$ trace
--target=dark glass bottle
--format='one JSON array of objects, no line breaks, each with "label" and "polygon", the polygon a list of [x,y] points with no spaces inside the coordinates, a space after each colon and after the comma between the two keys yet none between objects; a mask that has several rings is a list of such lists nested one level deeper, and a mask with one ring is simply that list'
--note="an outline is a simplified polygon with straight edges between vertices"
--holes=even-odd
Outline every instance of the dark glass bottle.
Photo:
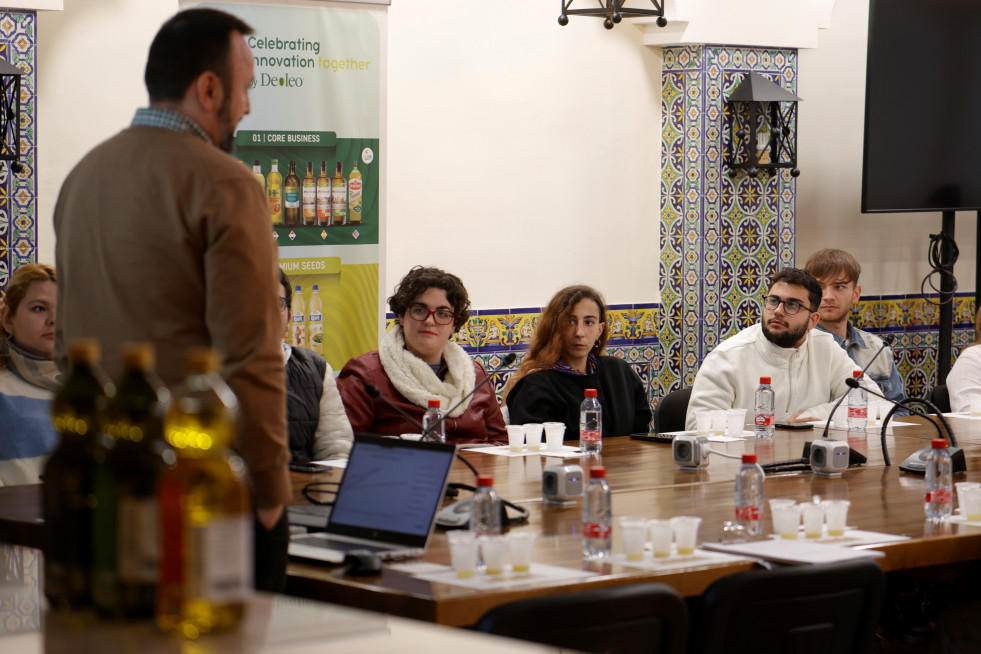
[{"label": "dark glass bottle", "polygon": [[45,520],[44,543],[44,591],[52,606],[59,609],[77,609],[91,604],[90,568],[92,560],[92,544],[93,512],[99,501],[93,486],[95,471],[105,460],[111,444],[101,431],[108,398],[112,395],[112,386],[98,367],[99,355],[98,343],[93,340],[77,340],[68,345],[71,373],[52,401],[52,421],[62,440],[45,464],[42,502]]}]

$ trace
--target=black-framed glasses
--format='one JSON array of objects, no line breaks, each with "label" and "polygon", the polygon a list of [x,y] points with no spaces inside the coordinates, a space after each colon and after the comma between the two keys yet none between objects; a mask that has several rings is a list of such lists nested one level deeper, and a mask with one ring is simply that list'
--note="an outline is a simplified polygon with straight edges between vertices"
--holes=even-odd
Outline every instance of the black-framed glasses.
[{"label": "black-framed glasses", "polygon": [[431,310],[426,306],[422,304],[417,303],[409,306],[408,311],[409,316],[415,320],[421,322],[426,321],[431,314],[436,324],[443,325],[451,324],[455,318],[455,313],[442,308]]},{"label": "black-framed glasses", "polygon": [[787,315],[796,315],[802,308],[810,312],[814,312],[814,310],[806,306],[801,302],[795,299],[783,299],[777,296],[772,295],[763,297],[764,307],[769,310],[774,311],[783,303],[784,311]]},{"label": "black-framed glasses", "polygon": [[278,297],[278,301],[279,307],[280,312],[286,311],[288,307],[288,302],[287,298],[283,297]]}]

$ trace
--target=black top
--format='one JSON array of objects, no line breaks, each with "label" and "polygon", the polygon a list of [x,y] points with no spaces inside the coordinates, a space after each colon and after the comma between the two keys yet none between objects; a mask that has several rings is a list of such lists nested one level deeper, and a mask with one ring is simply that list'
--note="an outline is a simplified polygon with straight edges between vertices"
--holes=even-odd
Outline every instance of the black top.
[{"label": "black top", "polygon": [[320,413],[320,402],[323,392],[323,382],[326,371],[326,361],[322,356],[310,350],[294,347],[286,365],[287,419],[291,460],[295,463],[306,463],[311,461],[316,430],[319,423]]},{"label": "black top", "polygon": [[554,370],[545,370],[532,373],[521,379],[509,393],[506,401],[511,424],[562,422],[566,424],[565,440],[579,440],[579,408],[586,388],[595,388],[603,411],[603,437],[619,436],[648,431],[652,414],[642,381],[626,362],[614,357],[601,356],[595,371],[588,375],[576,375]]}]

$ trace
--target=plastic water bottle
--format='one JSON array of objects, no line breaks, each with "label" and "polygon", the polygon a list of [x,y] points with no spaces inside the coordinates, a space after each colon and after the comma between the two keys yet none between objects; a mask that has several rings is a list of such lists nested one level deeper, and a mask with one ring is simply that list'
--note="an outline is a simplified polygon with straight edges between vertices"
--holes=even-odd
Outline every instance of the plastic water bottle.
[{"label": "plastic water bottle", "polygon": [[422,423],[425,439],[442,442],[446,442],[445,429],[445,421],[441,420],[442,416],[439,399],[429,399],[427,411],[424,415]]},{"label": "plastic water bottle", "polygon": [[736,476],[735,483],[735,512],[736,522],[744,528],[747,535],[758,536],[762,533],[762,527],[765,473],[757,462],[757,455],[753,454],[742,454],[742,465]]},{"label": "plastic water bottle", "polygon": [[771,377],[760,377],[760,385],[755,395],[755,432],[756,438],[768,438],[774,436],[775,424],[774,406],[775,404],[775,395],[771,385]]},{"label": "plastic water bottle", "polygon": [[[864,431],[867,426],[867,393],[863,388],[859,387],[852,390],[848,397],[848,415],[847,420],[848,430]],[[862,372],[857,370],[852,374],[855,379],[861,381],[862,377]]]},{"label": "plastic water bottle", "polygon": [[590,470],[590,479],[584,493],[583,510],[583,552],[585,558],[595,558],[608,557],[611,552],[612,517],[610,489],[606,481],[606,469],[602,466],[592,466]]},{"label": "plastic water bottle", "polygon": [[602,408],[597,398],[597,389],[586,389],[584,399],[580,407],[580,447],[583,452],[600,452],[602,448]]},{"label": "plastic water bottle", "polygon": [[472,499],[472,510],[470,528],[479,537],[486,534],[500,534],[502,530],[501,500],[493,489],[493,476],[483,475],[477,478],[477,489]]},{"label": "plastic water bottle", "polygon": [[952,467],[951,460],[945,439],[932,439],[931,444],[931,450],[926,458],[926,469],[925,484],[926,488],[925,505],[926,518],[933,520],[948,520],[952,513],[953,505],[952,498],[953,494]]}]

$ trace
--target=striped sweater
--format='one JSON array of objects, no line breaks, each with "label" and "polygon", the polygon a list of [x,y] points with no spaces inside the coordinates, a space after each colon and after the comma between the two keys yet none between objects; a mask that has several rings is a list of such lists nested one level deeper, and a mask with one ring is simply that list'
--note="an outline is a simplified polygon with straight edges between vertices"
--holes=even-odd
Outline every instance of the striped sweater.
[{"label": "striped sweater", "polygon": [[52,425],[51,418],[51,402],[54,392],[28,383],[10,369],[2,369],[0,373],[0,485],[32,484],[38,483],[47,457],[57,446],[59,438]]}]

